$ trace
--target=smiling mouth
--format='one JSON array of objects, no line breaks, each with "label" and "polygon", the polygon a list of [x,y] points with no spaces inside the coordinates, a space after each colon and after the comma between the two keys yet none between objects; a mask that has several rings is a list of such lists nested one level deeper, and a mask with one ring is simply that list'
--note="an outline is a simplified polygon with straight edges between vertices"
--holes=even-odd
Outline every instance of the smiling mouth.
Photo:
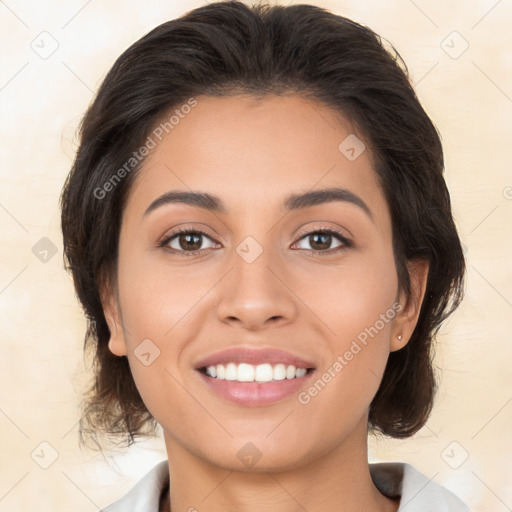
[{"label": "smiling mouth", "polygon": [[215,380],[233,381],[243,383],[258,383],[275,382],[287,380],[299,379],[314,371],[314,368],[308,368],[296,367],[295,365],[282,363],[274,364],[266,363],[255,365],[247,363],[236,363],[232,362],[227,364],[220,364],[202,367],[197,369],[203,374]]}]

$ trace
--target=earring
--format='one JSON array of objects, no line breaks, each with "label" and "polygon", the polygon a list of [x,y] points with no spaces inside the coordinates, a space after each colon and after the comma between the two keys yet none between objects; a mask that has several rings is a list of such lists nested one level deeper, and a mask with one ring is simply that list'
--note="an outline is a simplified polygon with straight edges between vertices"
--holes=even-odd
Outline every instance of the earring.
[{"label": "earring", "polygon": [[400,342],[402,339],[402,335],[398,335],[397,337]]}]

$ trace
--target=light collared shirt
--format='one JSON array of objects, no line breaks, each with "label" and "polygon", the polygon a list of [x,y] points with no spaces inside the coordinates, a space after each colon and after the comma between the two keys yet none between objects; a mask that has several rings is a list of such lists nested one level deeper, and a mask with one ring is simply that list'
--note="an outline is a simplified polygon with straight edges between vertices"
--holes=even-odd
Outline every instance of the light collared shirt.
[{"label": "light collared shirt", "polygon": [[[398,512],[470,512],[469,508],[456,496],[446,488],[436,483],[407,463],[397,462],[369,463],[371,478],[381,493],[392,499],[400,498],[400,504]],[[167,459],[154,466],[127,494],[107,507],[102,512],[162,512],[161,508],[165,497],[169,489],[169,469]]]}]

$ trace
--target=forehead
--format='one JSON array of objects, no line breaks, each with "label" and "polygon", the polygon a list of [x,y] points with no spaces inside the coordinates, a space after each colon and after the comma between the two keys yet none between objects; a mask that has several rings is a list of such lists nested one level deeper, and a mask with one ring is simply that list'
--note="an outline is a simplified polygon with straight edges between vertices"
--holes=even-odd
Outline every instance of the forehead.
[{"label": "forehead", "polygon": [[147,208],[152,200],[169,190],[202,190],[221,198],[228,214],[236,214],[249,209],[253,211],[272,207],[281,210],[283,199],[293,193],[331,187],[342,187],[360,196],[377,211],[377,215],[384,214],[387,207],[372,165],[371,152],[365,145],[362,135],[356,134],[350,122],[333,109],[297,94],[289,96],[267,96],[257,99],[249,95],[240,95],[225,97],[197,97],[195,106],[181,111],[179,105],[162,118],[162,123],[156,125],[151,136],[155,144],[132,186],[128,208]]}]

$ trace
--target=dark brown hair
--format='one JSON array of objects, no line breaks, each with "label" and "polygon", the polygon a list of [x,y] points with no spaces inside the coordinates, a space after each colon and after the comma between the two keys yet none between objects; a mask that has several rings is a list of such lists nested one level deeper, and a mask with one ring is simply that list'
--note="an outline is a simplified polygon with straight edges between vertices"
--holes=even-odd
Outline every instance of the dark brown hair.
[{"label": "dark brown hair", "polygon": [[81,123],[79,148],[61,198],[65,261],[88,319],[84,350],[93,354],[94,382],[82,401],[81,442],[85,434],[95,440],[97,433],[120,437],[133,444],[136,436],[153,434],[157,424],[140,397],[131,374],[127,358],[114,356],[108,348],[109,332],[100,299],[100,288],[115,281],[119,234],[125,199],[143,159],[127,170],[126,164],[143,144],[153,127],[171,110],[199,96],[218,96],[247,93],[262,97],[267,94],[297,94],[323,103],[351,120],[371,149],[375,169],[390,209],[393,227],[393,246],[400,288],[410,291],[408,260],[427,259],[430,265],[426,291],[417,325],[406,347],[390,354],[381,385],[371,404],[369,414],[370,431],[394,437],[409,437],[422,427],[429,418],[437,385],[432,366],[432,343],[443,320],[458,306],[463,296],[464,258],[452,216],[449,195],[443,176],[443,154],[439,135],[417,98],[408,78],[406,65],[391,44],[388,49],[371,29],[312,5],[271,6],[263,4],[250,7],[236,0],[208,4],[155,28],[124,51],[107,74]]}]

